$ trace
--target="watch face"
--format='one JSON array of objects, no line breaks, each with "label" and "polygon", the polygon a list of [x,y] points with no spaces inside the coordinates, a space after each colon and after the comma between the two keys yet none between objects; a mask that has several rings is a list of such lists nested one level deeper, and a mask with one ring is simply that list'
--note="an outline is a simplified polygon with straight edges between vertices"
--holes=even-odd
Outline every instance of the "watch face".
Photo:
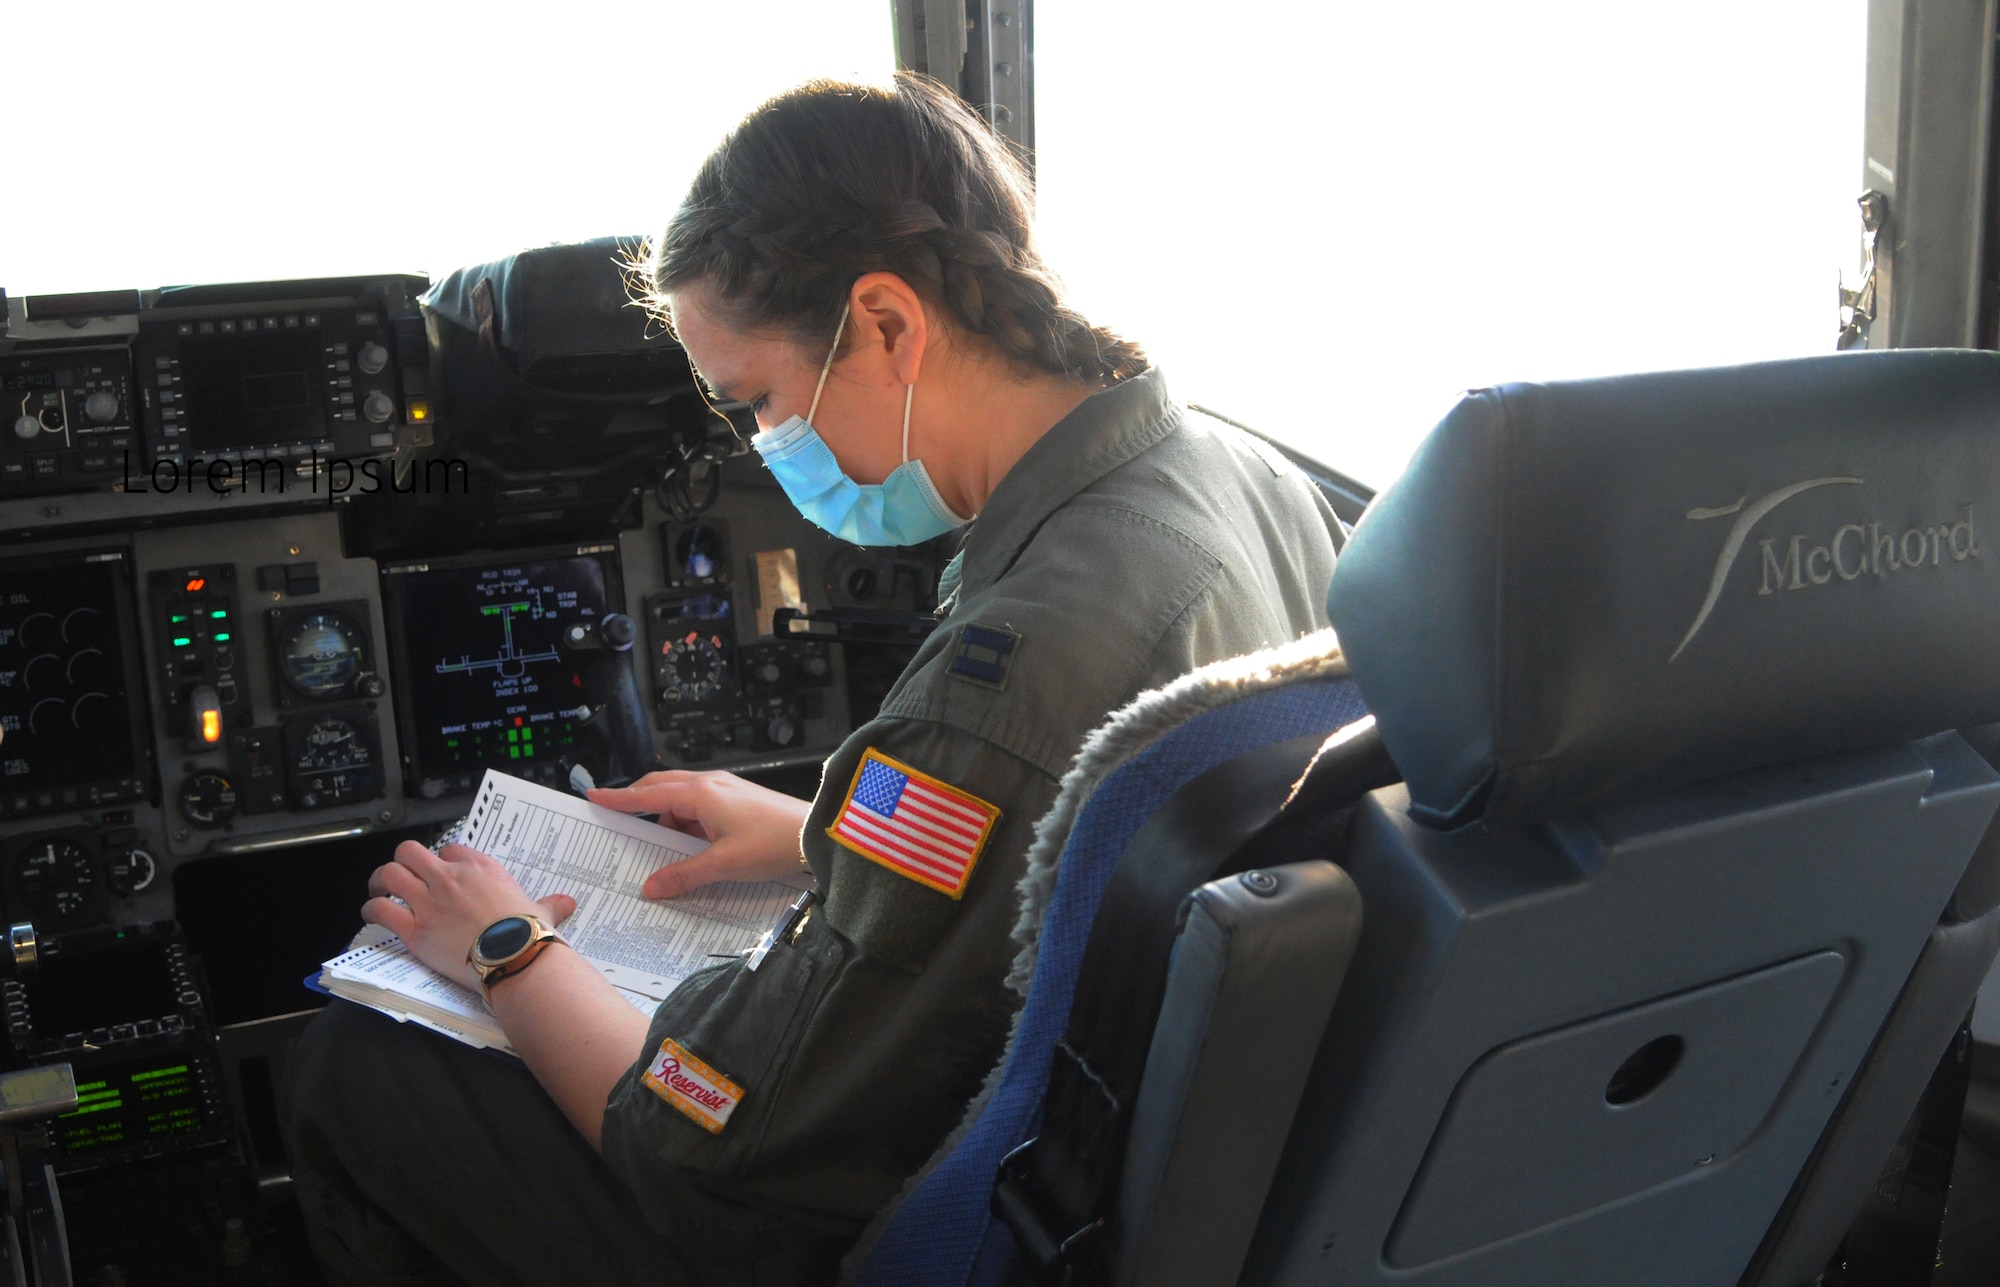
[{"label": "watch face", "polygon": [[487,962],[501,961],[524,949],[534,937],[534,925],[524,916],[512,916],[496,922],[483,931],[477,942],[477,954]]}]

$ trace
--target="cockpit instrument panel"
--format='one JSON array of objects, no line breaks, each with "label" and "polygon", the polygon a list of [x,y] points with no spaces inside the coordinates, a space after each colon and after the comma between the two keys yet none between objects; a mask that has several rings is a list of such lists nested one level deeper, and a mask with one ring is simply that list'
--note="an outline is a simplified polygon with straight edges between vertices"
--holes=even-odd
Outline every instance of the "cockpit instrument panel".
[{"label": "cockpit instrument panel", "polygon": [[603,698],[586,692],[578,666],[558,648],[560,635],[573,623],[593,625],[623,600],[614,553],[610,549],[553,557],[387,566],[382,575],[385,614],[395,650],[399,690],[408,695],[400,707],[406,775],[414,793],[429,798],[472,790],[486,767],[493,767],[536,780],[556,780],[560,755],[572,745],[584,705]]},{"label": "cockpit instrument panel", "polygon": [[129,355],[124,350],[86,350],[0,357],[0,461],[0,496],[82,489],[108,485],[137,465]]},{"label": "cockpit instrument panel", "polygon": [[151,769],[141,719],[128,567],[123,552],[107,551],[0,565],[0,817],[17,817],[143,797]]}]

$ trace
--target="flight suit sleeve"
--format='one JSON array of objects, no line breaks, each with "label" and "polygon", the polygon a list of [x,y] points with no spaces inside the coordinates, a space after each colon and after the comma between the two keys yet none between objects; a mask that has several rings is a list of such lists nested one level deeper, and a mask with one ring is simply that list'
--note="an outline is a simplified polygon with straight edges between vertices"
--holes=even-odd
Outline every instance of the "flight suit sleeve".
[{"label": "flight suit sleeve", "polygon": [[1002,1052],[1017,1000],[1003,984],[1013,957],[1018,885],[1036,823],[1052,804],[1057,783],[1046,771],[953,724],[931,719],[884,718],[863,726],[831,757],[802,841],[826,896],[790,941],[780,941],[753,972],[742,959],[723,962],[686,980],[657,1011],[641,1058],[614,1089],[607,1106],[602,1143],[606,1160],[628,1181],[655,1228],[682,1236],[733,1236],[787,1224],[843,1234],[858,1230],[953,1126]]}]

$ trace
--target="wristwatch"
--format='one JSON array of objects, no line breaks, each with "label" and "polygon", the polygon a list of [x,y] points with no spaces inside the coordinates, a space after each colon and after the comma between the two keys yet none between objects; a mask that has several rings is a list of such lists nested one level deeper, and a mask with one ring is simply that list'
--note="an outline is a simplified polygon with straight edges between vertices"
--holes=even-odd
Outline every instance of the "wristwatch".
[{"label": "wristwatch", "polygon": [[535,916],[518,914],[504,917],[487,926],[475,940],[467,955],[467,960],[478,976],[483,988],[490,992],[494,984],[525,969],[542,954],[551,943],[568,943],[562,935]]}]

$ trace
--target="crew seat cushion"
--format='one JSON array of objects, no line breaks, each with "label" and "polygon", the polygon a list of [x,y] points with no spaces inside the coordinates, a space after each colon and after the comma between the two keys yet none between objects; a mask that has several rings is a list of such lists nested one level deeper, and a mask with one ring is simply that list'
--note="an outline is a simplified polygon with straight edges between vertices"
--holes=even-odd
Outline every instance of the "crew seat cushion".
[{"label": "crew seat cushion", "polygon": [[1359,686],[1409,786],[1416,816],[1436,824],[1537,822],[1609,798],[1789,760],[1907,740],[2000,717],[2000,472],[2000,354],[1946,349],[1851,353],[1722,369],[1492,388],[1468,394],[1425,442],[1407,473],[1378,499],[1359,524],[1332,578],[1328,609]]}]

